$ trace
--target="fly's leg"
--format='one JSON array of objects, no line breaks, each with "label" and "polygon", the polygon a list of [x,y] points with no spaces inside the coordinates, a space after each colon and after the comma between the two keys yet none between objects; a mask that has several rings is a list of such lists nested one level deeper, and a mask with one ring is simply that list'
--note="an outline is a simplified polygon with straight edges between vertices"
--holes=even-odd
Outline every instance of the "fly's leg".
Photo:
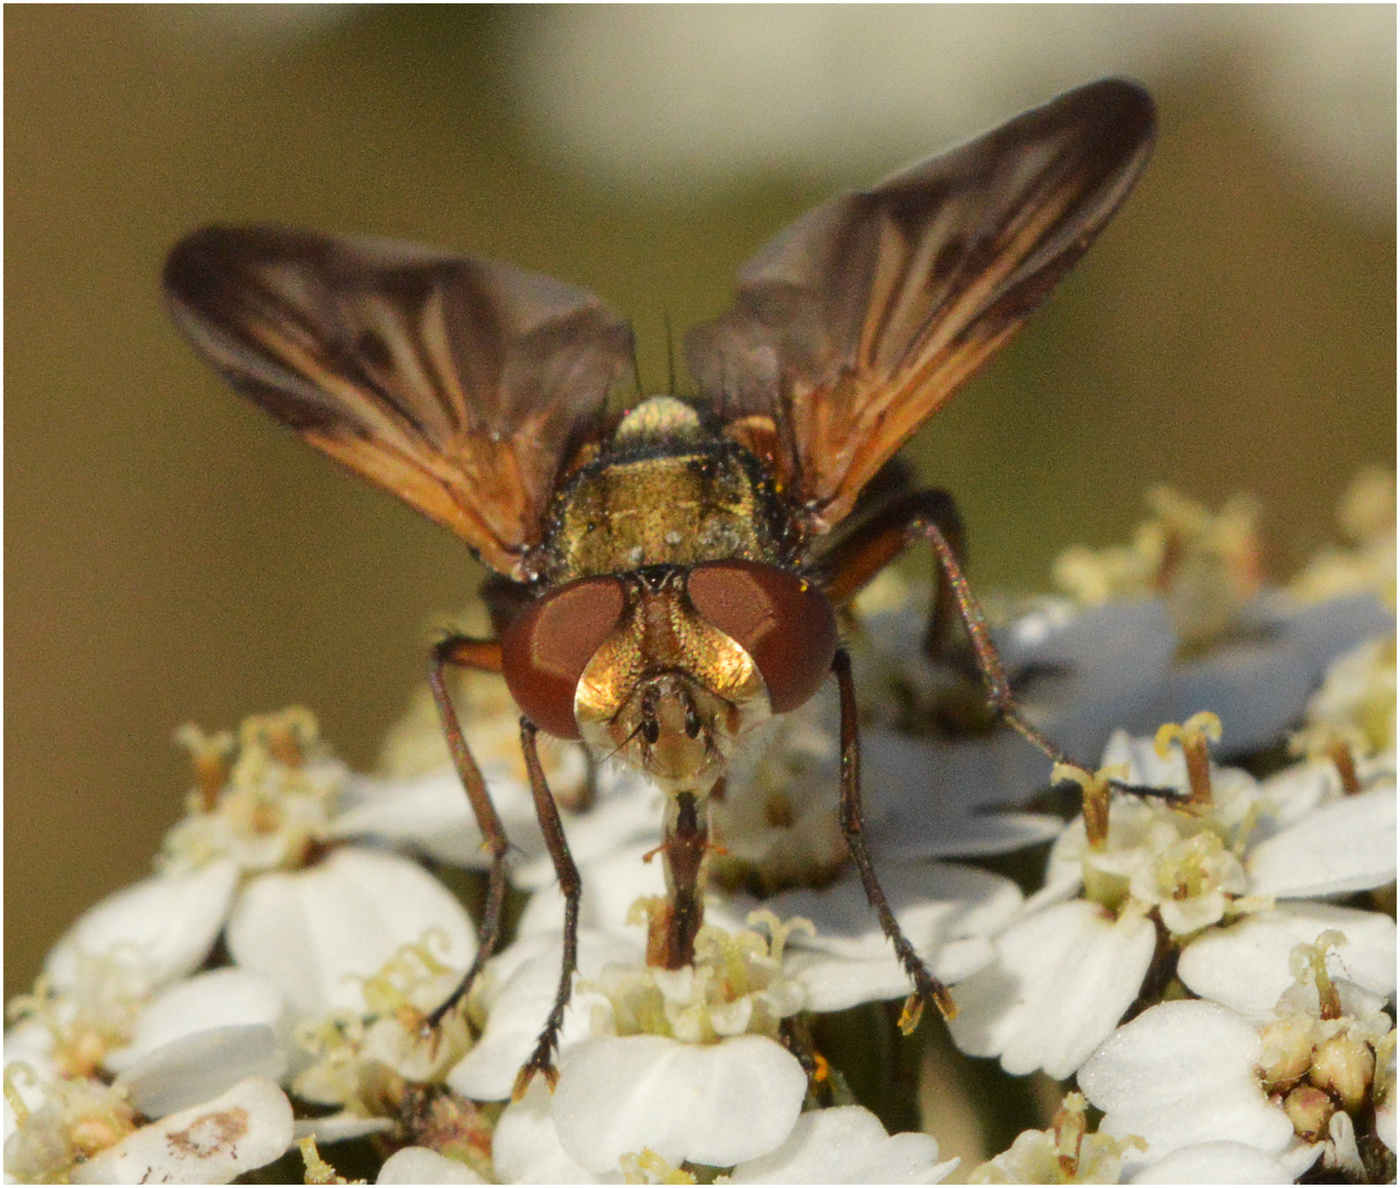
[{"label": "fly's leg", "polygon": [[425,1032],[435,1031],[444,1018],[463,1000],[498,943],[507,884],[508,840],[479,768],[464,737],[446,685],[445,669],[450,666],[494,673],[501,672],[501,649],[498,643],[454,634],[442,640],[432,650],[428,680],[452,758],[491,857],[479,946],[473,962],[452,994],[428,1015],[424,1023]]},{"label": "fly's leg", "polygon": [[553,1061],[578,962],[578,932],[581,879],[569,849],[557,806],[549,789],[538,755],[536,743],[537,727],[527,719],[521,718],[521,743],[528,772],[535,809],[565,900],[565,913],[560,981],[551,1010],[533,1053],[518,1074],[512,1093],[513,1100],[521,1099],[536,1073],[544,1075],[552,1090],[558,1077]]},{"label": "fly's leg", "polygon": [[[922,536],[910,522],[924,516],[934,522],[960,565],[966,553],[964,524],[952,497],[939,489],[907,493],[882,505],[880,510],[856,526],[820,561],[823,589],[834,604],[843,605]],[[948,631],[955,613],[956,593],[944,569],[937,566],[929,619],[923,643],[924,652],[931,658],[945,656],[948,650]]]},{"label": "fly's leg", "polygon": [[846,537],[820,562],[822,586],[830,599],[839,606],[851,598],[910,545],[926,540],[933,549],[938,569],[933,611],[924,647],[932,653],[940,644],[942,633],[954,607],[963,622],[992,710],[1056,763],[1072,763],[1068,755],[1021,714],[980,607],[967,582],[961,563],[963,527],[951,495],[939,489],[907,494],[888,505]]},{"label": "fly's leg", "polygon": [[857,709],[849,656],[844,648],[837,648],[831,667],[837,679],[840,698],[840,753],[841,759],[839,824],[859,873],[867,899],[877,916],[900,961],[915,987],[915,995],[908,1000],[900,1020],[900,1028],[907,1034],[917,1026],[924,1003],[931,1001],[945,1019],[954,1018],[957,1008],[950,991],[930,970],[901,929],[880,885],[865,843],[860,770],[860,745]]},{"label": "fly's leg", "polygon": [[[978,603],[961,568],[963,528],[951,496],[937,489],[907,494],[885,505],[819,560],[816,575],[828,597],[839,605],[850,599],[910,545],[927,540],[938,564],[938,584],[925,648],[931,653],[936,650],[951,601],[965,627],[992,711],[1056,763],[1077,766],[1061,748],[1023,717]],[[859,768],[860,750],[854,688],[848,654],[839,648],[832,663],[840,691],[841,737],[841,785],[840,824],[863,883],[867,897],[917,991],[907,1004],[899,1025],[907,1031],[915,1025],[922,1002],[933,1002],[947,1019],[957,1010],[948,989],[932,974],[898,926],[879,885],[864,844]],[[1123,792],[1177,799],[1175,791],[1109,782]]]}]

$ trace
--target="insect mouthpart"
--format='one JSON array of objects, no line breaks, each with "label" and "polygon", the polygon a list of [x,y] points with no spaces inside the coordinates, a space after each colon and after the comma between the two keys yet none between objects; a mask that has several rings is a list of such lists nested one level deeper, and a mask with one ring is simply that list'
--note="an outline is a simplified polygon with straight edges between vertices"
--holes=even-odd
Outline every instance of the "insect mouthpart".
[{"label": "insect mouthpart", "polygon": [[623,736],[622,752],[633,759],[668,791],[685,791],[703,795],[713,788],[735,746],[741,715],[736,707],[680,673],[671,672],[645,680],[609,725],[613,737]]},{"label": "insect mouthpart", "polygon": [[642,768],[669,794],[684,792],[705,796],[723,773],[743,731],[753,724],[754,713],[716,694],[682,672],[669,671],[640,680],[622,706],[609,718],[594,714],[584,705],[578,706],[579,723],[585,738],[603,753],[612,753],[628,764]]}]

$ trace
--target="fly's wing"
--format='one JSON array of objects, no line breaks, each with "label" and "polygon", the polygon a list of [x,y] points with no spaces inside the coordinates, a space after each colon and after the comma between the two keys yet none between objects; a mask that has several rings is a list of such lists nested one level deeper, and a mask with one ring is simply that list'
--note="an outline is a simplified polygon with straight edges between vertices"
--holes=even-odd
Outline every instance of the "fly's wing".
[{"label": "fly's wing", "polygon": [[175,320],[197,348],[234,387],[317,447],[461,536],[492,569],[519,581],[530,578],[529,550],[538,542],[553,485],[573,450],[596,429],[612,385],[632,367],[630,328],[588,292],[514,267],[390,241],[333,238],[306,231],[272,227],[210,228],[191,234],[172,250],[165,265],[164,286]]},{"label": "fly's wing", "polygon": [[825,532],[849,512],[859,491],[924,421],[1011,336],[1085,251],[1130,190],[1148,158],[1155,134],[1154,107],[1146,91],[1126,81],[1105,80],[1079,88],[943,155],[904,170],[872,190],[846,194],[817,207],[778,235],[741,269],[736,300],[730,312],[686,336],[686,360],[703,396],[728,425],[727,432],[768,458],[811,531]]}]

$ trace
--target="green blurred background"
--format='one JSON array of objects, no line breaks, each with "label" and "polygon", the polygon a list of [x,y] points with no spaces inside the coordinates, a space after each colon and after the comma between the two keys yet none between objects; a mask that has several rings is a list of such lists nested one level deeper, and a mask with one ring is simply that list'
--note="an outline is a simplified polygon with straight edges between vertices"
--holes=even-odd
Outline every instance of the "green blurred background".
[{"label": "green blurred background", "polygon": [[721,310],[736,267],[784,223],[837,188],[863,183],[1081,82],[1112,72],[1141,77],[1159,98],[1163,135],[1142,185],[1085,263],[1015,344],[919,437],[912,450],[925,475],[959,495],[972,530],[974,575],[981,588],[1044,588],[1051,557],[1069,542],[1119,542],[1141,515],[1145,485],[1162,479],[1213,505],[1238,489],[1262,495],[1276,573],[1331,536],[1333,503],[1361,462],[1393,463],[1395,440],[1395,11],[1392,7],[618,8],[152,8],[13,6],[5,14],[6,315],[5,995],[27,988],[52,940],[83,906],[146,873],[162,832],[180,813],[187,773],[169,734],[183,720],[230,727],[248,712],[305,702],[343,755],[364,766],[421,675],[429,623],[467,603],[480,571],[455,539],[315,455],[224,389],[169,327],[157,293],[162,254],[181,233],[207,221],[279,221],[425,240],[507,260],[592,288],[635,319],[648,388],[665,385],[664,315],[681,328]]}]

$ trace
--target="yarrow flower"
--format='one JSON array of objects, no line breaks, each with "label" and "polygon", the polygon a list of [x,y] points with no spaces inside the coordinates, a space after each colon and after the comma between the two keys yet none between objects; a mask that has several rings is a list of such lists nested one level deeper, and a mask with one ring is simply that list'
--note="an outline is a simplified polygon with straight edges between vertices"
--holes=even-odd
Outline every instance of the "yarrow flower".
[{"label": "yarrow flower", "polygon": [[1383,1008],[1386,1000],[1328,972],[1327,951],[1346,942],[1342,933],[1328,930],[1313,944],[1298,945],[1291,954],[1295,980],[1263,1021],[1205,1000],[1170,1002],[1154,1006],[1118,1031],[1078,1073],[1088,1099],[1106,1112],[1100,1130],[1111,1135],[1133,1134],[1141,1140],[1125,1162],[1130,1172],[1171,1159],[1180,1167],[1193,1148],[1226,1145],[1232,1149],[1216,1153],[1213,1163],[1224,1179],[1237,1180],[1267,1158],[1291,1180],[1321,1159],[1328,1170],[1365,1181],[1394,1163],[1371,1150],[1369,1167],[1357,1144],[1355,1118],[1373,1119],[1378,1097],[1392,1094],[1388,1081],[1376,1079],[1377,1055],[1394,1048],[1394,1024]]},{"label": "yarrow flower", "polygon": [[[548,1107],[548,1120],[568,1156],[593,1175],[617,1169],[624,1155],[646,1149],[673,1163],[731,1166],[776,1150],[798,1120],[809,1080],[798,1058],[780,1041],[780,1024],[802,1007],[802,988],[783,977],[781,959],[786,933],[803,922],[785,926],[772,916],[757,920],[769,931],[769,939],[750,929],[734,934],[710,926],[700,929],[693,966],[664,971],[643,964],[640,944],[633,962],[605,964],[596,978],[584,978],[579,989],[592,994],[590,1035],[561,1046],[559,1082],[554,1092],[508,1108],[502,1125],[513,1110]],[[638,903],[637,923],[644,923],[648,903]]]},{"label": "yarrow flower", "polygon": [[968,1182],[984,1184],[1011,1183],[1119,1183],[1126,1153],[1146,1144],[1135,1135],[1121,1142],[1104,1133],[1089,1133],[1087,1123],[1087,1101],[1081,1094],[1071,1093],[1066,1096],[1049,1129],[1042,1131],[1027,1131],[1018,1136],[1009,1150],[973,1170]]},{"label": "yarrow flower", "polygon": [[[333,758],[304,710],[251,718],[236,735],[182,729],[196,783],[150,878],[94,906],[55,945],[33,990],[9,1003],[5,1165],[11,1180],[226,1182],[250,1171],[332,1183],[343,1150],[386,1182],[937,1182],[955,1169],[912,1111],[861,1098],[826,1042],[861,1017],[899,1051],[898,1006],[910,987],[849,860],[837,813],[841,747],[834,699],[823,696],[769,724],[733,764],[710,814],[706,906],[692,964],[669,970],[648,965],[648,925],[668,894],[656,850],[665,798],[636,774],[595,763],[576,745],[546,743],[540,752],[583,883],[576,977],[558,1038],[557,1083],[520,1077],[559,992],[564,907],[519,752],[519,719],[498,678],[467,674],[454,695],[512,845],[510,931],[458,1009],[429,1025],[478,951],[474,923],[455,892],[481,886],[487,855],[425,698],[394,731],[377,774],[355,774]],[[1366,1181],[1393,1177],[1395,1130],[1395,646],[1392,626],[1394,485],[1370,475],[1347,497],[1347,549],[1323,556],[1287,591],[1263,582],[1252,503],[1237,499],[1216,514],[1165,491],[1129,549],[1067,557],[1059,576],[1075,597],[1006,606],[994,634],[1028,717],[1076,756],[1096,756],[1099,769],[1057,768],[983,712],[984,692],[921,658],[923,595],[889,575],[862,594],[850,640],[862,699],[863,828],[892,912],[916,952],[953,991],[953,1040],[1011,1073],[1078,1077],[1061,1106],[971,1173],[975,1182],[1294,1179],[1308,1171]],[[1083,811],[1068,822],[1049,784],[1078,789]]]},{"label": "yarrow flower", "polygon": [[47,1084],[37,1109],[19,1103],[11,1072],[7,1072],[7,1098],[11,1099],[17,1130],[5,1141],[6,1174],[14,1182],[50,1182],[59,1177],[75,1183],[144,1183],[157,1178],[166,1182],[226,1183],[279,1157],[291,1142],[293,1129],[292,1105],[274,1081],[248,1078],[208,1102],[140,1124],[140,1116],[121,1089],[89,1080],[62,1080]]},{"label": "yarrow flower", "polygon": [[[1143,990],[1151,971],[1164,987],[1175,972],[1191,989],[1221,945],[1256,943],[1264,935],[1311,941],[1330,922],[1344,920],[1394,941],[1392,920],[1308,900],[1386,886],[1395,880],[1395,793],[1393,744],[1367,769],[1367,787],[1357,784],[1354,765],[1312,761],[1286,768],[1261,782],[1238,768],[1216,768],[1208,751],[1223,737],[1220,717],[1202,712],[1180,726],[1166,726],[1149,742],[1117,731],[1105,749],[1099,774],[1061,772],[1084,785],[1085,813],[1058,838],[1050,854],[1043,886],[997,940],[998,959],[958,987],[962,1013],[951,1025],[956,1042],[974,1055],[999,1055],[1006,1070],[1019,1074],[1041,1068],[1057,1078],[1070,1075],[1109,1033]],[[1239,542],[1243,510],[1214,525],[1196,509],[1158,496],[1177,521],[1175,546],[1166,528],[1141,532],[1132,564],[1117,555],[1108,569],[1117,581],[1155,571],[1145,562],[1190,552],[1192,524],[1205,560],[1176,568],[1205,575],[1204,585],[1224,595],[1251,591],[1254,549]],[[1312,721],[1344,717],[1343,705],[1370,706],[1371,694],[1327,692],[1310,703]],[[1142,799],[1110,795],[1109,779],[1158,791]],[[1394,989],[1393,974],[1378,973],[1383,993]],[[1189,605],[1210,602],[1202,595],[1182,600]],[[1089,563],[1080,555],[1073,571],[1082,573]],[[1236,573],[1234,584],[1210,574]],[[1228,619],[1212,613],[1216,629]],[[1393,717],[1393,642],[1390,705]]]},{"label": "yarrow flower", "polygon": [[[1394,991],[1394,922],[1383,914],[1312,902],[1314,897],[1382,887],[1395,880],[1395,787],[1393,774],[1378,776],[1375,787],[1346,798],[1335,770],[1306,763],[1259,782],[1239,769],[1212,767],[1207,754],[1208,738],[1221,730],[1213,714],[1160,732],[1155,743],[1115,735],[1104,756],[1100,779],[1083,775],[1087,802],[1103,805],[1073,822],[1052,847],[1043,889],[1028,901],[1021,916],[997,938],[998,959],[958,987],[962,1013],[951,1025],[955,1041],[973,1055],[999,1055],[1008,1071],[1021,1074],[1040,1067],[1056,1078],[1070,1075],[1109,1034],[1140,993],[1151,970],[1164,985],[1174,973],[1192,991],[1216,986],[1239,948],[1255,952],[1247,992],[1277,995],[1283,987],[1258,959],[1262,947],[1286,948],[1331,926],[1359,929],[1381,946],[1361,976],[1380,994]],[[1105,774],[1177,796],[1109,799]]]}]

